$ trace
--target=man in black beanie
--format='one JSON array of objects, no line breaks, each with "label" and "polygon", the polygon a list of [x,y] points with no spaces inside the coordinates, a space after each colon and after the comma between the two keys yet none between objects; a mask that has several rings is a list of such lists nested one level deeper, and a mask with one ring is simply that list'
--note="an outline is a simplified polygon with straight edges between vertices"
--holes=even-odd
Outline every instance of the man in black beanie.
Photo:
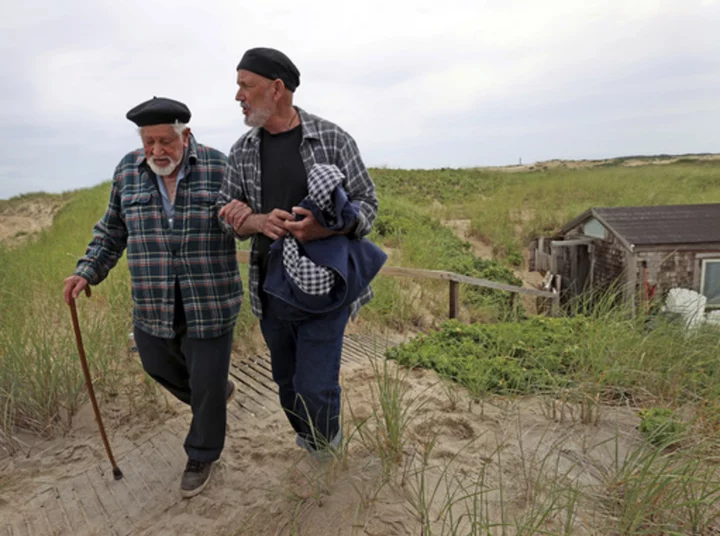
[{"label": "man in black beanie", "polygon": [[214,208],[226,165],[226,156],[221,152],[197,143],[188,126],[191,115],[187,105],[171,99],[153,98],[136,106],[127,113],[127,118],[137,125],[143,147],[127,154],[115,169],[107,211],[93,229],[93,238],[73,274],[65,280],[64,298],[69,304],[89,285],[99,285],[125,252],[132,282],[134,339],[144,368],[149,375],[177,398],[192,408],[192,419],[184,445],[188,461],[179,486],[183,497],[191,497],[201,492],[210,480],[213,464],[223,451],[226,429],[226,405],[235,393],[235,386],[228,378],[233,332],[242,301],[242,285],[238,271],[235,241],[221,230]]},{"label": "man in black beanie", "polygon": [[349,199],[360,210],[355,223],[339,232],[352,238],[361,238],[369,233],[377,213],[378,203],[374,186],[352,137],[336,125],[293,105],[294,94],[300,83],[300,73],[292,61],[280,51],[268,48],[253,48],[245,53],[237,66],[237,91],[235,99],[240,103],[246,125],[253,127],[232,146],[219,200],[221,221],[228,233],[241,239],[252,238],[249,272],[250,297],[253,311],[260,319],[262,333],[270,351],[274,381],[278,384],[281,404],[296,433],[296,442],[316,457],[325,457],[330,449],[338,447],[341,437],[339,427],[340,403],[339,373],[344,331],[349,317],[354,317],[361,306],[373,297],[369,285],[354,302],[323,314],[309,313],[265,292],[262,287],[267,274],[270,244],[290,234],[301,244],[326,238],[338,232],[331,231],[317,221],[310,210],[298,206],[308,195],[308,177],[317,164],[336,166],[342,176],[342,188]]}]

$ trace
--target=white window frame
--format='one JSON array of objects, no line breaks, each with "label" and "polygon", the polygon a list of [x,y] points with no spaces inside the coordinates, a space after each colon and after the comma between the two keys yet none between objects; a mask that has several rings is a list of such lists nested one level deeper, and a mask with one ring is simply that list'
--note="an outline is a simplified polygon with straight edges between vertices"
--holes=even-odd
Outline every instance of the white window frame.
[{"label": "white window frame", "polygon": [[[720,264],[720,257],[716,258],[705,258],[701,259],[701,270],[700,289],[700,293],[704,296],[705,286],[706,272],[706,268],[707,264]],[[709,297],[708,302],[706,307],[714,309],[720,308],[720,304],[716,303],[713,304],[709,303]]]}]

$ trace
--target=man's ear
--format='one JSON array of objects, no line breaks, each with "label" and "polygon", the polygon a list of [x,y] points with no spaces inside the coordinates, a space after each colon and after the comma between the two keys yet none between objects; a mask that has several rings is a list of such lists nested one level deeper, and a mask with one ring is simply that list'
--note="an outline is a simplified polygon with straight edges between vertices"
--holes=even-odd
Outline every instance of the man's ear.
[{"label": "man's ear", "polygon": [[191,130],[188,126],[183,132],[183,144],[184,148],[187,148],[189,144],[189,138],[191,131]]},{"label": "man's ear", "polygon": [[272,83],[274,88],[273,97],[274,102],[279,102],[285,93],[286,89],[285,85],[283,81],[279,79],[275,79]]}]

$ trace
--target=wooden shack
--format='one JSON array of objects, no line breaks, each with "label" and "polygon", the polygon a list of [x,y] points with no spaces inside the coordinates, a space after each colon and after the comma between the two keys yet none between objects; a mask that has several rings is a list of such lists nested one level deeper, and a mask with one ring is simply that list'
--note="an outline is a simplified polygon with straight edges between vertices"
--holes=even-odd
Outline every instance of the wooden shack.
[{"label": "wooden shack", "polygon": [[532,241],[529,252],[530,270],[548,274],[547,281],[562,281],[561,301],[565,303],[577,296],[592,291],[603,291],[614,286],[627,304],[635,309],[639,303],[663,296],[672,288],[686,288],[705,294],[709,308],[720,308],[720,204],[698,204],[692,205],[647,206],[591,208],[566,224],[554,236],[538,238]]}]

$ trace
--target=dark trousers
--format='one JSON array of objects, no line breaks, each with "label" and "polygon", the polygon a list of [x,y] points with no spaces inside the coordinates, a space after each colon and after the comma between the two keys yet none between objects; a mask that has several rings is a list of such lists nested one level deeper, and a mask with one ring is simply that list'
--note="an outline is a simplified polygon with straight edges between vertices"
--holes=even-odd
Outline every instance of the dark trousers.
[{"label": "dark trousers", "polygon": [[134,336],[143,366],[147,373],[177,398],[191,407],[193,415],[189,431],[184,442],[184,448],[189,458],[202,462],[216,461],[219,457],[224,446],[227,419],[226,392],[233,335],[232,331],[220,337],[208,339],[188,338],[184,322],[184,315],[176,306],[175,339],[166,339],[155,337],[135,327]]},{"label": "dark trousers", "polygon": [[339,431],[340,407],[340,395],[339,374],[344,332],[349,316],[349,307],[322,316],[306,313],[266,294],[264,301],[264,314],[260,323],[263,336],[270,351],[273,378],[279,388],[280,403],[296,433],[313,448],[323,447],[333,440]]}]

